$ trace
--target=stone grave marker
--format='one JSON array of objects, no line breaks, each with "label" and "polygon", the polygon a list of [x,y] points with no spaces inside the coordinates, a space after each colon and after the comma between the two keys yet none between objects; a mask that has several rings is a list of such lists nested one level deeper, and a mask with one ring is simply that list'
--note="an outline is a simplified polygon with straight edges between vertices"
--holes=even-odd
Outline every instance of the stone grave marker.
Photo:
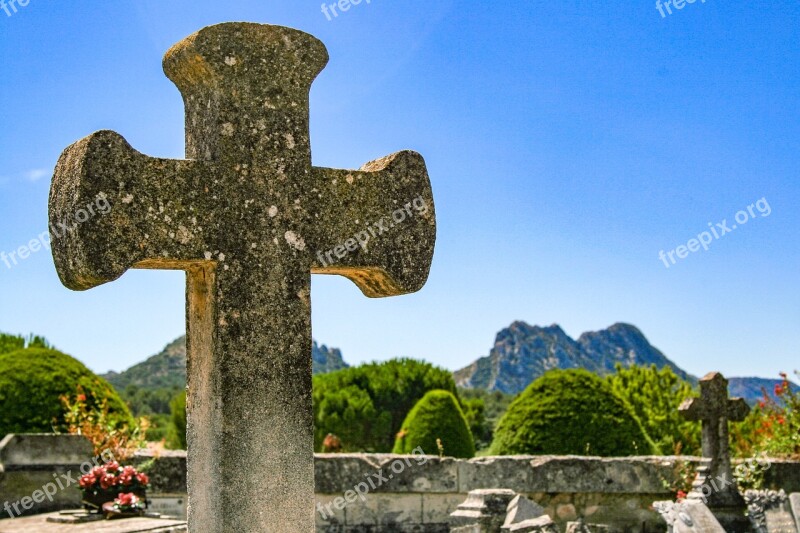
[{"label": "stone grave marker", "polygon": [[797,530],[800,531],[800,493],[792,493],[789,497],[790,507],[794,516]]},{"label": "stone grave marker", "polygon": [[728,381],[719,373],[713,372],[708,374],[700,380],[701,398],[686,399],[678,409],[685,419],[702,422],[702,455],[711,462],[700,470],[689,497],[691,499],[702,499],[710,508],[726,508],[731,509],[744,508],[744,502],[736,484],[731,466],[728,422],[743,421],[750,409],[742,398],[728,398]]},{"label": "stone grave marker", "polygon": [[789,499],[784,491],[766,490],[747,490],[744,495],[747,506],[747,513],[755,533],[798,533],[797,523],[791,511]]},{"label": "stone grave marker", "polygon": [[[188,466],[189,528],[196,532],[310,532],[314,530],[314,494],[310,274],[345,275],[369,297],[393,296],[418,291],[427,279],[435,241],[434,205],[425,162],[417,152],[403,151],[366,164],[358,171],[312,167],[309,133],[309,94],[311,83],[329,60],[325,46],[311,35],[285,27],[246,23],[229,23],[208,27],[176,44],[164,57],[164,71],[182,93],[186,114],[186,160],[151,158],[133,149],[117,132],[100,131],[68,147],[59,159],[51,187],[49,212],[52,227],[65,220],[74,227],[62,237],[53,236],[52,250],[58,274],[68,289],[85,290],[116,280],[131,268],[185,270],[187,279]],[[106,214],[86,215],[86,208],[102,197],[112,206]]]}]

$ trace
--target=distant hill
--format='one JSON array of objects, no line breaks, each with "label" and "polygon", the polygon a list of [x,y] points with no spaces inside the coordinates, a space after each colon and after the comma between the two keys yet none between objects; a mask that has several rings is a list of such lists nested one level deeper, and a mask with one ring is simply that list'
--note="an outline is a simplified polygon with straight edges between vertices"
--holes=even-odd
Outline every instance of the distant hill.
[{"label": "distant hill", "polygon": [[[454,372],[455,381],[459,387],[516,394],[525,389],[529,384],[548,370],[557,369],[583,368],[601,375],[606,375],[614,372],[616,364],[663,367],[668,366],[680,377],[696,385],[697,379],[679,367],[649,342],[642,332],[633,325],[620,323],[603,330],[584,333],[576,341],[569,336],[556,324],[546,327],[533,326],[518,320],[497,334],[494,346],[488,356],[482,357],[463,369]],[[731,396],[741,396],[752,405],[762,398],[762,387],[772,396],[775,385],[782,381],[757,378],[729,378]]]},{"label": "distant hill", "polygon": [[[159,353],[138,364],[120,373],[110,372],[102,376],[118,390],[123,392],[130,384],[142,389],[185,388],[186,382],[186,336],[181,336],[169,344]],[[349,367],[344,361],[340,350],[335,348],[329,349],[326,345],[319,346],[315,340],[312,346],[313,373],[317,374],[330,372]]]}]

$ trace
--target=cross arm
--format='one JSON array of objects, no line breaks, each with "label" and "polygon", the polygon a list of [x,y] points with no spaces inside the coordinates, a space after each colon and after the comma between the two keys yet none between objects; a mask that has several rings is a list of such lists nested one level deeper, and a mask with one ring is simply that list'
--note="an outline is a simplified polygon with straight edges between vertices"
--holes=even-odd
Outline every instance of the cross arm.
[{"label": "cross arm", "polygon": [[115,280],[133,266],[149,267],[155,262],[162,268],[177,268],[182,260],[201,257],[202,229],[192,223],[193,197],[204,193],[200,166],[210,163],[152,158],[133,149],[121,135],[111,131],[99,131],[73,144],[62,153],[55,170],[49,201],[49,213],[52,250],[57,271],[64,285],[74,290],[84,290]]},{"label": "cross arm", "polygon": [[703,401],[699,398],[686,398],[680,405],[678,409],[683,418],[690,421],[700,421],[704,416]]},{"label": "cross arm", "polygon": [[750,407],[743,398],[730,398],[728,405],[728,411],[727,415],[729,420],[735,422],[739,422],[744,420],[750,412]]},{"label": "cross arm", "polygon": [[367,297],[383,297],[415,292],[423,286],[427,279],[433,255],[436,233],[434,205],[430,182],[425,162],[421,155],[412,151],[402,151],[366,164],[358,171],[313,167],[314,193],[319,202],[313,222],[312,273],[342,275],[354,282]]}]

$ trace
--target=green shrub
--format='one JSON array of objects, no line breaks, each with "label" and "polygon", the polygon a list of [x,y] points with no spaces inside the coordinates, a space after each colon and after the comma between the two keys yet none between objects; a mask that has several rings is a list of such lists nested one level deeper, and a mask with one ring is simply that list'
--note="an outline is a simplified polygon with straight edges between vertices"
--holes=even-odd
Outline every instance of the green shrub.
[{"label": "green shrub", "polygon": [[319,374],[313,377],[313,401],[315,432],[315,451],[322,451],[324,439],[331,433],[340,439],[343,452],[391,452],[395,437],[409,411],[429,390],[444,389],[456,394],[455,383],[451,373],[428,363],[407,359],[396,359],[380,363],[367,364],[326,374]]},{"label": "green shrub", "polygon": [[507,412],[499,422],[490,453],[497,455],[528,454],[540,454],[618,456],[654,453],[656,449],[629,405],[614,392],[609,384],[596,375],[582,370],[550,370],[531,384],[510,406]]},{"label": "green shrub", "polygon": [[683,400],[697,395],[690,384],[679,377],[667,365],[658,370],[654,364],[648,367],[640,366],[623,367],[617,363],[616,373],[605,377],[613,390],[630,405],[648,434],[662,453],[668,454],[701,455],[700,423],[686,420],[681,416],[678,409]]},{"label": "green shrub", "polygon": [[427,393],[411,410],[402,425],[402,429],[398,435],[392,453],[401,454],[409,454],[419,446],[426,454],[434,454],[437,448],[443,448],[444,455],[459,458],[472,458],[475,453],[474,441],[464,414],[452,392],[442,390],[435,390]]},{"label": "green shrub", "polygon": [[185,390],[173,398],[170,404],[171,412],[170,418],[171,422],[167,438],[167,444],[170,449],[179,449],[183,450],[187,449],[187,437],[186,432],[187,424],[186,401],[186,392]]},{"label": "green shrub", "polygon": [[134,422],[127,407],[110,385],[72,357],[52,349],[33,347],[14,351],[0,355],[0,437],[9,433],[57,432],[65,427],[65,409],[60,397],[73,397],[80,388],[86,397],[87,407],[100,410],[105,400],[113,424],[119,427],[126,425],[133,427]]},{"label": "green shrub", "polygon": [[31,334],[27,338],[20,335],[15,335],[0,333],[0,354],[4,354],[19,350],[28,347],[53,348],[44,337]]}]

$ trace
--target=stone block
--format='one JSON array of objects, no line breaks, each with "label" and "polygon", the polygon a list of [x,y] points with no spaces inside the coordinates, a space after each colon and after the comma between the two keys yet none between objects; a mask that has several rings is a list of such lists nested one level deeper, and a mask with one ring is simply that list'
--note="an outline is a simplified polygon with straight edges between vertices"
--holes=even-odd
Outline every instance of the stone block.
[{"label": "stone block", "polygon": [[423,522],[423,494],[386,494],[376,493],[367,495],[367,502],[356,501],[347,505],[345,512],[346,521],[348,529],[358,525],[362,531],[380,531],[411,530],[414,526],[419,527]]},{"label": "stone block", "polygon": [[65,465],[79,465],[89,459],[92,455],[93,450],[90,441],[83,436],[75,435],[35,434],[8,434],[0,443],[0,462],[6,471],[34,466]]}]

